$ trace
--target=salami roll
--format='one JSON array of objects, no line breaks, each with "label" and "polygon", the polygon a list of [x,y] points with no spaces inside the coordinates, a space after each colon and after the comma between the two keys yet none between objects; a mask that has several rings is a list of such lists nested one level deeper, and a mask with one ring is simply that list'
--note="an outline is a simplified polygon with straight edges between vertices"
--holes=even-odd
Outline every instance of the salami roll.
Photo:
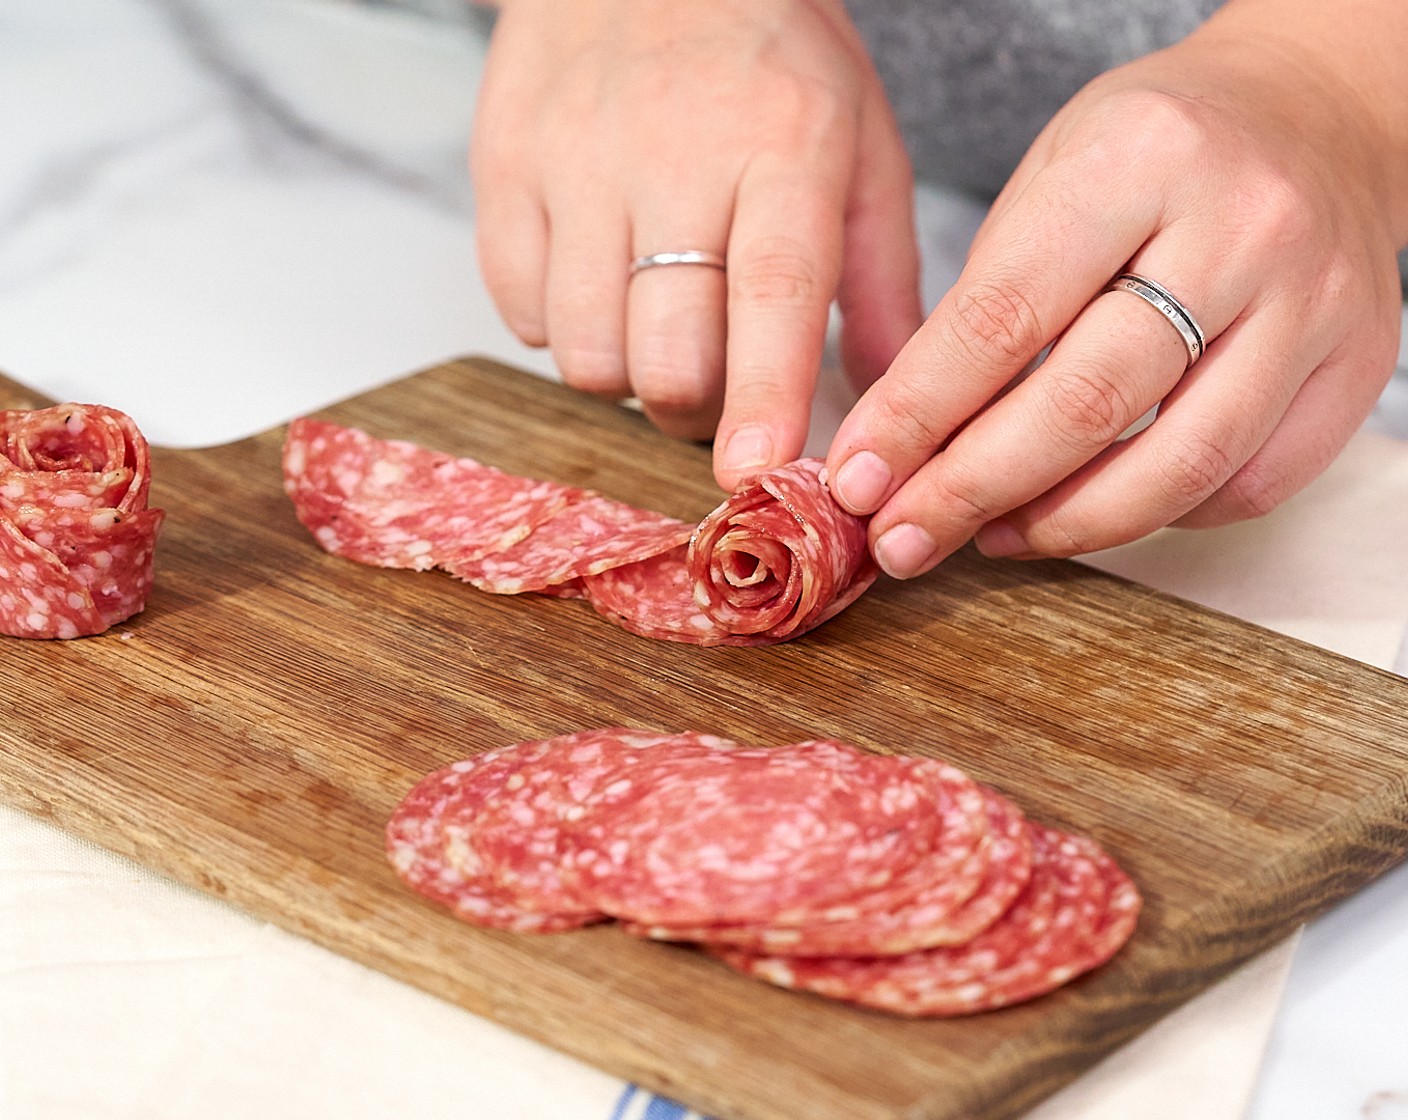
[{"label": "salami roll", "polygon": [[703,520],[691,539],[687,560],[693,582],[694,600],[705,615],[727,634],[782,640],[810,630],[848,606],[872,584],[879,574],[866,545],[867,520],[844,511],[832,498],[824,482],[824,463],[819,459],[802,459],[750,479]]},{"label": "salami roll", "polygon": [[98,634],[144,610],[153,582],[155,548],[165,511],[147,508],[151,456],[145,439],[129,416],[105,406],[70,403],[43,409],[0,411],[0,633],[27,638],[73,638]]}]

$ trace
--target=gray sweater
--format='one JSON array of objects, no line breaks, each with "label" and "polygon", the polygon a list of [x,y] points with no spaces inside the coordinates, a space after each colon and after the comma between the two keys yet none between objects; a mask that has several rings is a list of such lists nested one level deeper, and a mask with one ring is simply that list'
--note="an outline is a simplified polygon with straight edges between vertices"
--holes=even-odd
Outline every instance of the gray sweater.
[{"label": "gray sweater", "polygon": [[866,41],[893,104],[919,178],[991,196],[998,191],[1044,124],[1085,83],[1105,70],[1180,40],[1210,15],[1218,0],[848,0],[849,12]]}]

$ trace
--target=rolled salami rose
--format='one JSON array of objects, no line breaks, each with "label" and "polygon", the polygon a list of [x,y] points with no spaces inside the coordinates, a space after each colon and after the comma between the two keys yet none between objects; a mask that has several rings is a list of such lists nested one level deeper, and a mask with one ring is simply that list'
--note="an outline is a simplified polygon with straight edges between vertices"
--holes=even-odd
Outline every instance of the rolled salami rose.
[{"label": "rolled salami rose", "polygon": [[746,482],[703,520],[691,539],[687,559],[696,604],[722,631],[735,636],[753,635],[777,641],[807,632],[849,605],[875,581],[878,571],[866,547],[867,519],[850,514],[833,500],[823,480],[823,461],[811,458],[798,460],[762,474]]},{"label": "rolled salami rose", "polygon": [[165,512],[146,508],[151,473],[148,444],[129,416],[105,406],[69,403],[43,409],[0,411],[0,633],[23,638],[76,638],[100,633],[143,610],[152,585],[155,544]]}]

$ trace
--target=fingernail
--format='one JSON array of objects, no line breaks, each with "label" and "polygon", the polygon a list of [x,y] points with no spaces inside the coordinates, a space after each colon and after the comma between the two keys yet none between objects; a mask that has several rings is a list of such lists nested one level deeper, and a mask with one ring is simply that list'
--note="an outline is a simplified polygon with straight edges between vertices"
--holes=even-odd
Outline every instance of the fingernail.
[{"label": "fingernail", "polygon": [[756,470],[770,465],[773,452],[773,443],[771,435],[767,429],[758,425],[743,427],[735,431],[729,438],[724,451],[723,464],[726,468],[736,471]]},{"label": "fingernail", "polygon": [[886,463],[877,455],[869,451],[860,451],[853,455],[842,464],[831,483],[832,494],[843,507],[856,514],[870,513],[878,509],[892,481],[892,474]]},{"label": "fingernail", "polygon": [[930,534],[919,526],[909,523],[901,523],[884,532],[875,543],[874,552],[876,560],[884,571],[893,578],[906,579],[919,574],[929,566],[937,551],[936,543]]},{"label": "fingernail", "polygon": [[1030,549],[1025,539],[1017,529],[1007,521],[999,519],[986,524],[979,529],[974,538],[974,543],[980,553],[989,558],[1006,558],[1029,554]]}]

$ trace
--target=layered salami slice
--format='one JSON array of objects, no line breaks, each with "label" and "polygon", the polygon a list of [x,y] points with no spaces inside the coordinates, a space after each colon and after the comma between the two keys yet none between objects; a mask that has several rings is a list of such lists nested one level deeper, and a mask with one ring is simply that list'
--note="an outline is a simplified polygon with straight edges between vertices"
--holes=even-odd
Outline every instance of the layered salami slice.
[{"label": "layered salami slice", "polygon": [[974,829],[973,809],[966,790],[940,802],[937,810],[947,816],[942,836],[927,855],[896,877],[886,889],[872,891],[803,922],[779,921],[776,917],[764,923],[688,927],[630,924],[630,932],[655,939],[697,941],[756,952],[797,956],[865,956],[896,955],[937,946],[965,944],[1003,915],[1030,878],[1032,843],[1027,822],[1015,805],[991,790],[978,788],[985,828]]},{"label": "layered salami slice", "polygon": [[769,919],[802,922],[866,893],[884,888],[934,847],[942,819],[931,807],[932,785],[923,762],[870,756],[832,740],[819,740],[771,749],[715,753],[687,760],[663,759],[636,782],[637,793],[587,817],[569,855],[582,897],[613,916],[653,924],[742,922]]},{"label": "layered salami slice", "polygon": [[672,734],[621,727],[584,731],[520,748],[535,755],[535,764],[521,767],[476,811],[475,844],[496,883],[513,893],[523,908],[546,911],[580,908],[584,905],[578,876],[568,854],[585,820],[635,794],[638,771],[647,770],[657,756],[678,760],[739,749],[738,744],[719,737],[691,732]]},{"label": "layered salami slice", "polygon": [[732,635],[703,612],[693,598],[694,580],[686,561],[688,550],[684,543],[674,548],[631,564],[606,570],[581,581],[582,593],[596,611],[630,632],[651,639],[686,642],[708,646],[724,644],[760,644],[749,635]]},{"label": "layered salami slice", "polygon": [[779,986],[806,991],[907,1016],[953,1016],[1002,1007],[1049,992],[1108,959],[1132,928],[1138,912],[1137,891],[1097,846],[1056,830],[1032,825],[1032,871],[1025,887],[1002,917],[963,945],[881,957],[805,957],[754,954],[734,949],[712,949],[716,956],[735,968]]},{"label": "layered salami slice", "polygon": [[454,458],[402,441],[377,440],[364,432],[306,418],[291,423],[284,450],[284,483],[299,518],[327,551],[365,564],[420,570],[439,568],[485,591],[503,594],[531,592],[562,598],[586,598],[599,613],[641,636],[706,645],[759,645],[782,641],[806,632],[848,606],[871,585],[878,573],[866,550],[865,522],[838,507],[824,486],[820,460],[802,460],[756,477],[697,526],[579,489],[507,474],[471,459]]},{"label": "layered salami slice", "polygon": [[71,403],[44,409],[0,411],[0,633],[26,638],[76,638],[100,633],[144,610],[153,582],[155,549],[165,512],[147,507],[150,479],[150,451],[131,417],[104,406]]},{"label": "layered salami slice", "polygon": [[910,1016],[948,1016],[982,1011],[1033,998],[1107,961],[1130,938],[1140,910],[1140,894],[1119,866],[1093,841],[1035,824],[1011,801],[938,760],[876,755],[824,738],[764,749],[705,734],[610,727],[506,746],[431,774],[407,795],[387,827],[388,854],[406,883],[475,925],[531,932],[565,930],[611,918],[636,936],[695,942],[736,969],[776,984]]},{"label": "layered salami slice", "polygon": [[467,562],[514,545],[569,504],[580,491],[555,483],[519,478],[468,458],[452,458],[405,441],[376,439],[363,431],[305,418],[290,423],[283,455],[284,484],[301,522],[329,553],[374,566],[420,570]]},{"label": "layered salami slice", "polygon": [[[550,932],[576,928],[606,917],[597,909],[576,904],[553,885],[542,887],[543,896],[529,895],[521,885],[501,883],[482,853],[482,814],[528,767],[572,743],[552,741],[518,743],[453,764],[424,778],[401,801],[386,828],[387,855],[398,876],[411,888],[452,910],[459,918],[484,927],[531,932]],[[527,844],[525,834],[515,831],[513,843]]]},{"label": "layered salami slice", "polygon": [[694,527],[688,523],[653,512],[641,510],[594,493],[586,493],[539,526],[519,543],[489,554],[444,564],[447,571],[484,591],[505,594],[552,589],[669,552],[687,543]]}]

